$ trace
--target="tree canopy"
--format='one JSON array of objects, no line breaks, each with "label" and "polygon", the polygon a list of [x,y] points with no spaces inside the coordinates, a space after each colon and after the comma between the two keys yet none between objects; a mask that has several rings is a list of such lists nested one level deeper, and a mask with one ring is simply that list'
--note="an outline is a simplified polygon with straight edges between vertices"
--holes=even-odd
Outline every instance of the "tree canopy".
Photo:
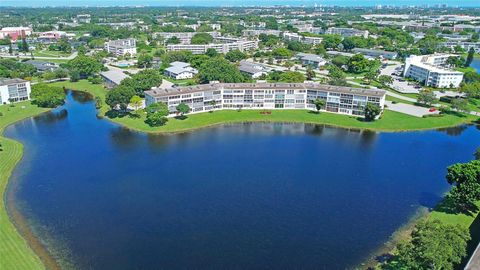
[{"label": "tree canopy", "polygon": [[237,83],[245,81],[245,77],[243,76],[235,65],[231,65],[229,61],[222,58],[211,58],[203,63],[199,68],[198,78],[201,83],[207,83],[211,81],[219,81],[225,83]]},{"label": "tree canopy", "polygon": [[64,104],[65,95],[65,91],[61,87],[57,87],[49,85],[42,83],[40,83],[32,86],[31,95],[32,100],[33,98],[33,103],[40,107],[53,108]]}]

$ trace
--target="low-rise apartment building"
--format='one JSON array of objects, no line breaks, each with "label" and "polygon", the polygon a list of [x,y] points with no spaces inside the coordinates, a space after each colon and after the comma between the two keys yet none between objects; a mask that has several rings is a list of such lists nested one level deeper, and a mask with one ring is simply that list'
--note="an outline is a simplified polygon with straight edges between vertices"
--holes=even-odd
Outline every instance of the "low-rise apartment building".
[{"label": "low-rise apartment building", "polygon": [[29,100],[30,98],[31,89],[30,82],[26,80],[16,78],[14,79],[4,79],[0,78],[0,104],[7,104],[20,101]]},{"label": "low-rise apartment building", "polygon": [[[192,37],[196,34],[198,34],[198,32],[157,32],[159,33],[154,33],[153,36],[155,38],[160,37],[165,41],[166,41],[171,38],[176,37],[180,40],[180,44],[190,44],[191,42]],[[215,31],[211,31],[213,32],[203,32],[210,35],[214,38],[220,37],[222,33]]]},{"label": "low-rise apartment building", "polygon": [[351,50],[355,53],[359,53],[365,56],[376,58],[379,58],[392,60],[397,58],[398,57],[398,53],[397,52],[393,52],[381,50],[368,49],[360,48],[355,48]]},{"label": "low-rise apartment building", "polygon": [[164,74],[169,77],[175,79],[179,80],[182,79],[190,79],[194,77],[198,72],[195,68],[191,67],[189,63],[188,63],[176,61],[171,63],[169,67],[165,69]]},{"label": "low-rise apartment building", "polygon": [[189,51],[195,54],[204,54],[209,49],[213,49],[220,53],[224,54],[234,50],[238,50],[242,52],[250,51],[254,50],[258,48],[258,41],[254,40],[246,40],[233,38],[217,37],[215,40],[220,43],[200,44],[173,44],[167,45],[167,51]]},{"label": "low-rise apartment building", "polygon": [[105,43],[105,49],[108,53],[112,53],[115,56],[124,56],[128,53],[131,57],[132,56],[136,55],[137,52],[136,47],[136,40],[131,38],[132,39],[123,39],[106,42]]},{"label": "low-rise apartment building", "polygon": [[366,103],[372,103],[384,109],[386,91],[378,90],[344,87],[313,83],[217,83],[184,87],[156,88],[145,92],[146,105],[159,102],[167,104],[171,116],[177,115],[176,106],[181,103],[188,104],[193,114],[215,110],[230,109],[315,109],[314,100],[323,99],[326,103],[324,111],[349,115],[363,116]]},{"label": "low-rise apartment building", "polygon": [[325,33],[326,34],[334,34],[339,35],[345,37],[351,37],[356,36],[366,38],[368,38],[369,32],[366,30],[360,30],[352,28],[345,28],[331,27],[330,29],[329,27]]},{"label": "low-rise apartment building", "polygon": [[280,37],[282,33],[283,32],[279,30],[265,29],[247,29],[242,31],[244,37],[245,36],[249,37],[254,36],[258,36],[262,34],[269,35],[273,35],[279,37]]},{"label": "low-rise apartment building", "polygon": [[304,36],[300,35],[296,33],[286,32],[283,33],[283,38],[288,41],[300,42],[303,43],[307,44],[314,45],[320,44],[323,40],[324,39],[320,37]]},{"label": "low-rise apartment building", "polygon": [[450,48],[451,50],[455,50],[455,47],[459,46],[460,47],[464,50],[467,51],[469,51],[472,47],[476,53],[480,53],[480,42],[469,42],[465,41],[461,42],[457,41],[448,41],[442,43],[441,46]]},{"label": "low-rise apartment building", "polygon": [[458,88],[463,79],[463,73],[458,71],[451,70],[444,67],[448,58],[456,55],[441,54],[437,55],[430,55],[420,56],[412,55],[405,60],[404,76],[414,79],[420,82],[424,85],[439,88]]}]

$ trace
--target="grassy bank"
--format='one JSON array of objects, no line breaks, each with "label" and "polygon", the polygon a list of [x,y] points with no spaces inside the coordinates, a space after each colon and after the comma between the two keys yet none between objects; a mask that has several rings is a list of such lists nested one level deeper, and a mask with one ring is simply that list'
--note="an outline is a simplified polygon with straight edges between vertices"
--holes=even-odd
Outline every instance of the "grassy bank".
[{"label": "grassy bank", "polygon": [[[46,269],[40,259],[29,246],[25,239],[19,233],[14,225],[10,220],[8,216],[5,201],[5,193],[8,181],[11,174],[16,165],[21,159],[23,152],[23,147],[20,143],[10,139],[0,137],[3,151],[0,151],[0,192],[2,199],[0,203],[0,269],[24,270],[25,269]],[[0,105],[0,111],[3,116],[0,116],[0,135],[3,134],[3,130],[9,125],[17,121],[45,112],[47,110],[30,104],[30,102],[17,103],[14,108],[7,105]]]},{"label": "grassy bank", "polygon": [[[260,114],[261,110],[245,110],[239,111],[225,110],[209,113],[205,113],[189,115],[186,119],[182,120],[173,118],[169,120],[166,125],[159,127],[150,127],[144,122],[146,115],[141,111],[137,117],[127,116],[113,118],[109,118],[111,121],[135,130],[146,132],[152,132],[165,133],[186,131],[226,123],[253,122],[291,122],[321,124],[349,128],[367,129],[379,131],[387,131],[391,132],[396,131],[423,130],[450,127],[465,123],[470,123],[478,119],[472,115],[465,116],[447,115],[440,117],[419,118],[396,112],[386,110],[381,120],[373,122],[365,122],[360,120],[355,117],[323,112],[319,114],[314,113],[307,110],[271,110],[271,114]],[[99,96],[104,100],[106,91],[102,85],[95,85],[83,80],[75,83],[66,81],[53,83],[52,85],[61,86],[68,89],[77,90],[88,92],[95,96]],[[105,103],[100,111],[100,115],[103,116],[107,113],[108,107]]]}]

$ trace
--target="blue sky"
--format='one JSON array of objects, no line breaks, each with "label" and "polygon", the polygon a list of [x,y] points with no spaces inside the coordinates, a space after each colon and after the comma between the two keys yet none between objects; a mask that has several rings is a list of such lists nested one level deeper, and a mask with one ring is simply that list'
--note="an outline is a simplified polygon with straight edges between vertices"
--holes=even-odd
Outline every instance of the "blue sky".
[{"label": "blue sky", "polygon": [[390,0],[306,0],[272,0],[268,1],[248,0],[104,0],[100,1],[96,0],[26,0],[22,1],[14,0],[0,0],[0,6],[29,6],[33,7],[46,6],[110,6],[133,5],[168,6],[225,6],[232,5],[236,6],[245,5],[311,5],[316,4],[350,6],[372,6],[377,4],[390,5],[420,5],[427,4],[431,5],[438,4],[447,4],[450,6],[480,6],[480,0],[398,0],[394,1]]}]

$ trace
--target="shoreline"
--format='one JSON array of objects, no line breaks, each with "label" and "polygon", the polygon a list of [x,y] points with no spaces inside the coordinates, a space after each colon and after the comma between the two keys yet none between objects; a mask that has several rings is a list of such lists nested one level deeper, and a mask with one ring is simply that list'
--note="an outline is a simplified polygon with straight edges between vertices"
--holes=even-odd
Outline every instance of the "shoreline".
[{"label": "shoreline", "polygon": [[416,224],[420,221],[428,218],[432,211],[433,210],[426,207],[420,206],[406,222],[399,227],[389,236],[388,240],[379,247],[370,253],[357,267],[361,269],[373,269],[382,263],[382,259],[387,259],[388,255],[392,253],[395,249],[397,244],[403,240],[408,239],[410,234],[414,228]]},{"label": "shoreline", "polygon": [[3,140],[10,141],[14,146],[19,148],[19,157],[14,159],[13,167],[7,173],[7,179],[4,188],[0,190],[6,213],[8,220],[13,226],[15,230],[26,244],[31,251],[36,255],[43,265],[44,269],[51,270],[60,270],[61,268],[57,260],[53,256],[48,249],[42,242],[33,232],[28,223],[25,217],[16,206],[14,193],[19,181],[13,181],[12,176],[13,172],[24,157],[24,145],[18,141],[4,136],[4,130],[10,126],[27,119],[51,112],[52,109],[47,109],[34,115],[29,115],[16,120],[8,124],[0,129],[0,136]]},{"label": "shoreline", "polygon": [[[38,237],[34,234],[27,221],[16,206],[15,201],[15,192],[17,181],[11,181],[11,175],[19,163],[23,158],[23,144],[10,138],[4,137],[3,132],[5,128],[26,119],[50,112],[52,110],[48,110],[34,115],[30,115],[21,119],[19,119],[7,125],[0,130],[0,136],[21,146],[21,156],[15,163],[8,177],[5,188],[3,191],[3,199],[5,203],[5,209],[9,219],[20,235],[27,243],[30,248],[40,259],[46,269],[57,270],[61,269],[59,263]],[[465,125],[474,124],[474,121],[467,121],[453,125],[447,125],[430,128],[426,128],[398,130],[375,128],[364,128],[338,124],[322,123],[306,121],[290,121],[273,119],[231,120],[225,120],[214,123],[196,127],[175,130],[173,131],[155,130],[151,131],[133,127],[106,116],[103,105],[101,109],[97,109],[97,116],[103,120],[107,120],[114,124],[132,131],[149,134],[168,135],[191,132],[198,130],[224,125],[234,124],[263,123],[306,124],[319,125],[327,127],[340,128],[351,130],[378,132],[406,132],[435,130],[445,128],[450,128]],[[383,245],[369,255],[367,259],[360,264],[361,267],[366,266],[372,266],[365,263],[369,262],[372,263],[375,255],[383,251],[391,250],[396,240],[396,235],[404,231],[406,226],[416,223],[423,215],[419,217],[418,214],[414,214],[406,224],[397,229]],[[87,90],[70,90],[85,93],[94,98],[95,96]]]}]

